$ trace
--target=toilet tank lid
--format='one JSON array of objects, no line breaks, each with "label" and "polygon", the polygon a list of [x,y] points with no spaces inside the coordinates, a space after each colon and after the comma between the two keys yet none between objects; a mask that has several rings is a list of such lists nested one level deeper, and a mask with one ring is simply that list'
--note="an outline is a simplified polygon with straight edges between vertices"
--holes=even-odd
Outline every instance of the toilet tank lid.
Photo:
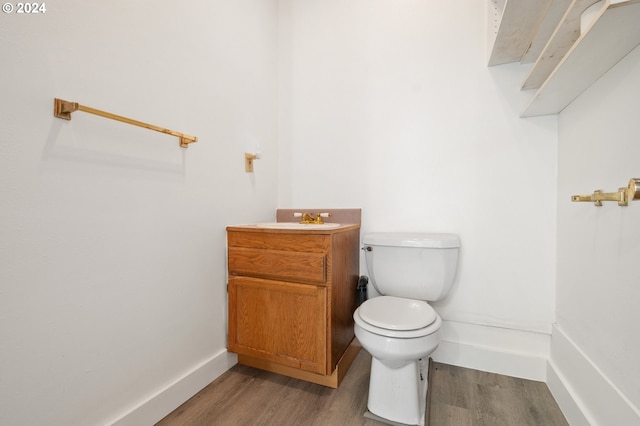
[{"label": "toilet tank lid", "polygon": [[460,247],[460,239],[458,235],[449,233],[428,233],[406,232],[396,232],[390,233],[383,232],[381,233],[369,233],[364,235],[362,244],[376,246],[414,247],[423,248],[453,248]]}]

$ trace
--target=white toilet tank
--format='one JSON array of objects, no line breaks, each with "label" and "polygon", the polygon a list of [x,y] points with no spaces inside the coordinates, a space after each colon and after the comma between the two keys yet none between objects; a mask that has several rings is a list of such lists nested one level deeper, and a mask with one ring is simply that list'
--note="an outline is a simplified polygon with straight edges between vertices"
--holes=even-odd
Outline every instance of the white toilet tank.
[{"label": "white toilet tank", "polygon": [[363,236],[366,263],[370,280],[373,285],[380,294],[429,301],[437,301],[444,298],[448,293],[455,278],[460,242],[459,235],[440,233],[370,233]]}]

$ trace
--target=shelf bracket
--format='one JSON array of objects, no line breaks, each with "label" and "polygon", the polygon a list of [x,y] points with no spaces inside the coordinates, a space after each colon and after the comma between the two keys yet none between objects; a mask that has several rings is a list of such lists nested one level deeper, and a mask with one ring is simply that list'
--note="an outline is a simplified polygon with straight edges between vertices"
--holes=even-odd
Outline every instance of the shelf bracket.
[{"label": "shelf bracket", "polygon": [[180,146],[186,148],[191,143],[197,142],[197,137],[189,135],[132,119],[93,108],[82,105],[78,103],[55,98],[54,101],[54,115],[55,117],[67,120],[71,120],[71,113],[78,111],[82,111],[114,120],[156,131],[178,137]]}]

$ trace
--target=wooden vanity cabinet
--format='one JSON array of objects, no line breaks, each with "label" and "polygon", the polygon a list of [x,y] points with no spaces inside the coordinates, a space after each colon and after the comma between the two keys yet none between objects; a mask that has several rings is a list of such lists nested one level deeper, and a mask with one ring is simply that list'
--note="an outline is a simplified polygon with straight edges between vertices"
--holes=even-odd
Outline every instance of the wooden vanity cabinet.
[{"label": "wooden vanity cabinet", "polygon": [[353,314],[357,306],[356,289],[359,271],[359,225],[346,225],[328,230],[296,230],[266,229],[248,226],[227,227],[228,255],[228,313],[229,317],[228,350],[237,353],[240,363],[336,388],[360,348],[354,339]]}]

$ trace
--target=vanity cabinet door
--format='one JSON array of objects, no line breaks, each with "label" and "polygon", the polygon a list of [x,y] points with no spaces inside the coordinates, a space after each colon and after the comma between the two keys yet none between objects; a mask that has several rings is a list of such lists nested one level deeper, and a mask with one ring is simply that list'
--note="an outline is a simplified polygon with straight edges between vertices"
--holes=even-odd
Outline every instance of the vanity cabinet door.
[{"label": "vanity cabinet door", "polygon": [[229,305],[229,350],[236,353],[260,358],[281,364],[320,374],[329,374],[327,362],[327,287],[240,276],[230,276],[228,289]]}]

